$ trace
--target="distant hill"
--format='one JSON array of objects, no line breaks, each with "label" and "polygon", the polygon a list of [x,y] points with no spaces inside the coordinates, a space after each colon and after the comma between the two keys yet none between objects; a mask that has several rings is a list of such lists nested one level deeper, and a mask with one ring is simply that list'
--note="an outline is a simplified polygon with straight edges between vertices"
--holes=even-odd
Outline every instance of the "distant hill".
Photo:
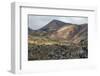
[{"label": "distant hill", "polygon": [[28,28],[28,34],[35,32],[34,31],[34,30],[29,27]]}]

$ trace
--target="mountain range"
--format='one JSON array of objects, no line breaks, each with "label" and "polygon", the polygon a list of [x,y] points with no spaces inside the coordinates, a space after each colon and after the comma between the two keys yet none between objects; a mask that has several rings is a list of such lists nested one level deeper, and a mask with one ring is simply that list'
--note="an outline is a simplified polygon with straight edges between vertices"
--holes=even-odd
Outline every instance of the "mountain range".
[{"label": "mountain range", "polygon": [[78,24],[67,23],[57,20],[52,20],[52,21],[48,23],[48,24],[41,28],[37,30],[33,30],[30,28],[28,28],[28,34],[32,36],[45,36],[52,39],[62,40],[63,42],[63,40],[67,42],[68,41],[75,42],[73,43],[78,43],[82,40],[87,40],[88,36],[87,37],[88,33],[88,24],[82,24],[78,25]]}]

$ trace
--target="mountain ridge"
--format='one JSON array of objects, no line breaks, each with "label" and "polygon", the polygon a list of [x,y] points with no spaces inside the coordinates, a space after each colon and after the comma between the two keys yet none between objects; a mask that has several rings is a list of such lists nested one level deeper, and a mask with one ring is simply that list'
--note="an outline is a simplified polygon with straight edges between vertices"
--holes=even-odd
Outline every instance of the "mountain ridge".
[{"label": "mountain ridge", "polygon": [[86,37],[87,39],[87,34],[88,30],[86,29],[88,29],[87,24],[81,24],[79,25],[75,24],[67,23],[57,20],[52,20],[52,21],[48,23],[48,24],[43,27],[39,29],[34,31],[35,30],[32,31],[32,29],[28,29],[28,32],[31,32],[32,35],[35,36],[45,36],[52,39],[66,40],[67,41],[79,42]]}]

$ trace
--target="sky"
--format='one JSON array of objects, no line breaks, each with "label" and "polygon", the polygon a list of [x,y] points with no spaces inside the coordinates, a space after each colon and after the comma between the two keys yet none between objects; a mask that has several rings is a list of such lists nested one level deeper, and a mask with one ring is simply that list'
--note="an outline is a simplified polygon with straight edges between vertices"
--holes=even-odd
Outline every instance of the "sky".
[{"label": "sky", "polygon": [[72,17],[64,16],[66,17],[58,16],[44,16],[40,15],[42,16],[36,15],[29,15],[28,18],[28,27],[29,27],[34,30],[37,30],[41,28],[47,24],[51,21],[55,19],[56,20],[62,21],[66,23],[79,24],[89,23],[88,22],[88,18],[86,17]]}]

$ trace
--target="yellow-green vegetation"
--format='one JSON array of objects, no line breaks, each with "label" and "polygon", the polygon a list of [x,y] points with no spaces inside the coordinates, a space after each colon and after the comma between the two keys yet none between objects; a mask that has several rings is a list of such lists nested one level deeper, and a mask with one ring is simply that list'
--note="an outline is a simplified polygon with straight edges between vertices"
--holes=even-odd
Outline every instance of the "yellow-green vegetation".
[{"label": "yellow-green vegetation", "polygon": [[28,39],[28,43],[30,44],[43,45],[51,45],[56,44],[63,45],[64,43],[58,40],[51,39],[46,37],[38,37],[34,36],[33,38],[33,36],[29,36]]}]

